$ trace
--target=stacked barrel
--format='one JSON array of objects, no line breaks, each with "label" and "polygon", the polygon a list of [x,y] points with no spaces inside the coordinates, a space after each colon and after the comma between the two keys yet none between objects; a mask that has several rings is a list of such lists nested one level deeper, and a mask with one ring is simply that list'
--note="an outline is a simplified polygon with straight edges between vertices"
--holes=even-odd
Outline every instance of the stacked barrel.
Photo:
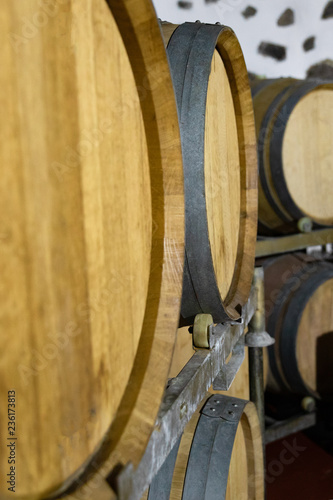
[{"label": "stacked barrel", "polygon": [[[333,226],[333,186],[332,182],[333,156],[333,83],[314,80],[303,81],[290,78],[283,78],[273,80],[257,79],[252,82],[252,92],[255,112],[258,147],[259,189],[259,218],[258,231],[262,236],[303,232]],[[329,259],[319,260],[304,253],[295,253],[268,259],[264,264],[265,280],[267,330],[275,339],[275,345],[269,348],[269,359],[270,371],[268,381],[268,391],[290,393],[324,399],[332,399],[332,316],[333,266]],[[320,234],[314,244],[323,245]]]},{"label": "stacked barrel", "polygon": [[306,231],[324,226],[333,226],[333,185],[330,177],[333,166],[333,144],[332,140],[333,120],[333,84],[313,80],[301,81],[289,78],[283,78],[275,80],[255,80],[252,88],[258,145],[259,183],[259,234],[267,235],[293,233],[299,230]]},{"label": "stacked barrel", "polygon": [[[60,494],[73,484],[77,487],[85,482],[91,464],[106,477],[116,463],[139,462],[153,428],[167,379],[180,308],[184,246],[184,216],[182,160],[177,111],[166,53],[155,12],[150,2],[88,0],[48,1],[49,14],[43,8],[44,2],[29,0],[22,4],[16,1],[4,7],[1,17],[1,52],[6,71],[1,72],[1,106],[5,119],[1,121],[1,241],[0,245],[1,307],[0,419],[3,425],[7,419],[7,390],[15,390],[17,400],[16,411],[19,433],[16,462],[18,498],[43,498]],[[1,451],[0,470],[0,498],[10,497],[5,479],[9,466]],[[24,38],[23,18],[36,24],[34,36]]]}]

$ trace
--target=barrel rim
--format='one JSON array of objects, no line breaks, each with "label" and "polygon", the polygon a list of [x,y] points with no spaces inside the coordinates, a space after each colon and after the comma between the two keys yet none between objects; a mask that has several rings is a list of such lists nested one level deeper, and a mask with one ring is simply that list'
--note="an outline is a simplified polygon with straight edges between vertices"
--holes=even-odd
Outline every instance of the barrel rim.
[{"label": "barrel rim", "polygon": [[257,153],[253,104],[247,69],[242,49],[237,37],[232,29],[228,27],[220,35],[217,47],[220,53],[227,72],[229,70],[232,76],[230,84],[234,102],[240,154],[241,183],[241,218],[239,232],[239,239],[235,273],[231,284],[230,291],[225,299],[227,313],[232,317],[229,311],[237,310],[239,303],[242,307],[247,301],[251,288],[254,269],[255,249],[257,233],[258,205]]}]

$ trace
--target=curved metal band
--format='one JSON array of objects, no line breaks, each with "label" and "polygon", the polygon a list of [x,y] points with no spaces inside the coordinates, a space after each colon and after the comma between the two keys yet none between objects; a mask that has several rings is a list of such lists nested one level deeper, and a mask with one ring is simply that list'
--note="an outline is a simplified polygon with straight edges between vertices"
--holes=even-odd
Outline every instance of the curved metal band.
[{"label": "curved metal band", "polygon": [[164,463],[150,485],[147,500],[169,500],[171,489],[174,470],[181,438],[180,437],[171,451],[168,456]]},{"label": "curved metal band", "polygon": [[[304,82],[300,85],[295,85],[295,90],[282,106],[281,109],[273,126],[273,132],[271,136],[270,147],[270,163],[271,173],[275,189],[279,198],[286,209],[296,221],[298,220],[306,215],[300,209],[295,203],[288,189],[284,173],[282,155],[284,135],[286,130],[286,126],[291,114],[301,98],[308,94],[320,85],[318,81],[307,81],[309,82]],[[318,223],[317,226],[321,227]]]},{"label": "curved metal band", "polygon": [[[319,272],[311,276],[291,299],[286,312],[282,326],[280,336],[280,356],[283,372],[289,385],[294,392],[307,395],[308,394],[318,397],[318,394],[309,387],[305,382],[298,368],[297,355],[297,338],[299,327],[304,310],[310,298],[321,285],[331,278],[333,278],[333,266],[323,263],[318,263]],[[310,266],[307,266],[307,273],[308,271]]]},{"label": "curved metal band", "polygon": [[209,25],[197,23],[185,23],[177,28],[170,38],[167,49],[171,68],[179,114],[183,156],[185,203],[186,225],[185,224],[186,268],[183,290],[181,314],[185,318],[200,313],[211,313],[215,322],[221,322],[229,319],[223,306],[215,275],[209,239],[205,192],[204,159],[205,122],[207,91],[212,59],[219,36],[226,28],[220,25]]},{"label": "curved metal band", "polygon": [[184,484],[182,500],[192,500],[196,498],[204,500],[225,500],[231,456],[238,425],[247,401],[220,395],[213,395],[206,403],[204,407],[195,432],[190,452]]},{"label": "curved metal band", "polygon": [[266,141],[267,133],[271,131],[269,125],[272,119],[281,100],[284,96],[289,90],[291,86],[288,86],[279,93],[274,99],[268,108],[261,124],[260,129],[265,131],[263,139],[263,143],[261,143],[261,138],[258,142],[258,155],[259,175],[263,191],[269,203],[272,207],[277,216],[285,223],[290,224],[291,220],[287,218],[283,212],[282,212],[272,196],[267,180],[265,169],[265,145]]},{"label": "curved metal band", "polygon": [[[194,435],[189,456],[183,489],[182,500],[224,500],[227,486],[231,456],[235,437],[239,423],[245,407],[248,401],[217,394],[209,398],[203,408]],[[172,480],[179,445],[179,441],[168,457],[166,462],[154,479],[150,488],[148,500],[168,500],[170,495]]]}]

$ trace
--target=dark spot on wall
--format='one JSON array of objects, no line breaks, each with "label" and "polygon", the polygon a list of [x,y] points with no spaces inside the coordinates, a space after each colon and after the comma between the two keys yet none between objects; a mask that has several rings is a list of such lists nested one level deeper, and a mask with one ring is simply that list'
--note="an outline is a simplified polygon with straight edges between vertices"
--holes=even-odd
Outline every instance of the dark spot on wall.
[{"label": "dark spot on wall", "polygon": [[331,18],[333,17],[333,2],[332,0],[328,2],[324,10],[322,17],[322,19],[326,19]]},{"label": "dark spot on wall", "polygon": [[178,7],[185,9],[191,9],[193,5],[192,2],[188,1],[178,1]]},{"label": "dark spot on wall", "polygon": [[266,56],[273,58],[278,61],[282,61],[286,59],[287,50],[285,46],[283,46],[267,42],[261,42],[261,43],[258,48],[258,51],[261,55]]},{"label": "dark spot on wall", "polygon": [[219,0],[205,0],[205,3],[215,3]]},{"label": "dark spot on wall", "polygon": [[247,19],[256,15],[257,11],[257,9],[255,7],[251,6],[247,6],[243,12],[242,13],[243,17],[246,19]]},{"label": "dark spot on wall", "polygon": [[307,78],[311,79],[312,78],[326,80],[333,80],[333,61],[329,59],[320,62],[310,67],[307,72]]},{"label": "dark spot on wall", "polygon": [[292,9],[288,8],[282,13],[277,22],[278,25],[281,26],[289,26],[295,23],[295,17],[294,12]]},{"label": "dark spot on wall", "polygon": [[314,49],[315,47],[315,36],[310,36],[312,37],[309,37],[304,41],[303,46],[304,51],[306,51],[306,52]]}]

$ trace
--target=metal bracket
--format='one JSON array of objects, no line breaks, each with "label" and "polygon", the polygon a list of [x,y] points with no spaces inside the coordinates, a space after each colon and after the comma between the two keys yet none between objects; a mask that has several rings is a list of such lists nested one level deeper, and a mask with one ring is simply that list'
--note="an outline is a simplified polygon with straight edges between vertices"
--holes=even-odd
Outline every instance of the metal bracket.
[{"label": "metal bracket", "polygon": [[[128,463],[117,476],[118,500],[139,500],[145,491],[173,448],[188,422],[205,396],[208,389],[216,378],[224,364],[234,349],[240,338],[244,335],[244,331],[253,315],[256,307],[256,295],[253,287],[249,299],[242,312],[243,324],[238,323],[234,325],[227,324],[209,325],[208,330],[209,349],[198,349],[177,377],[173,378],[169,383],[162,402],[156,424],[140,464],[134,469],[132,464]],[[232,424],[229,420],[226,425]]]},{"label": "metal bracket", "polygon": [[213,383],[213,389],[218,390],[227,391],[232,384],[239,370],[241,365],[245,358],[245,351],[244,334],[242,336],[234,347],[231,354],[231,358],[227,364],[223,365],[219,373]]},{"label": "metal bracket", "polygon": [[237,398],[222,396],[224,395],[217,394],[208,399],[205,405],[201,410],[201,414],[211,418],[221,418],[226,421],[233,422],[238,422],[243,412],[244,408],[244,401]]},{"label": "metal bracket", "polygon": [[256,294],[256,310],[254,316],[253,316],[249,325],[249,332],[246,336],[245,341],[245,345],[249,347],[254,347],[258,348],[267,347],[274,344],[275,340],[265,331],[266,326],[265,323],[265,311],[264,288],[264,271],[262,267],[257,267],[254,272],[254,286]]},{"label": "metal bracket", "polygon": [[268,347],[274,344],[276,339],[272,338],[266,331],[258,332],[250,331],[245,337],[245,344],[247,347],[258,348]]},{"label": "metal bracket", "polygon": [[256,257],[262,257],[293,252],[305,249],[310,246],[333,244],[333,228],[326,228],[324,229],[317,229],[309,233],[299,233],[280,237],[264,238],[257,241],[256,250]]}]

